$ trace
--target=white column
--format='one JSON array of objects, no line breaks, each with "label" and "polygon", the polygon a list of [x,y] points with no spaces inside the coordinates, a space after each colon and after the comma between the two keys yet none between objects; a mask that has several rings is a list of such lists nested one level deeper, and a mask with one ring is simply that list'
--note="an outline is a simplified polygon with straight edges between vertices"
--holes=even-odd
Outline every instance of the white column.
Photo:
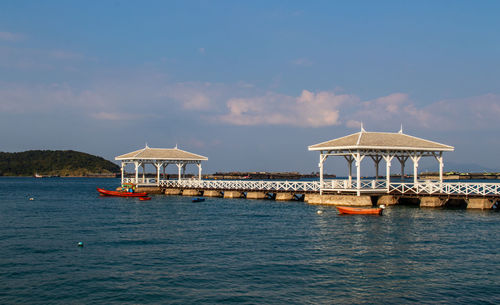
[{"label": "white column", "polygon": [[421,155],[420,155],[414,154],[416,155],[411,156],[412,162],[413,160],[414,170],[414,174],[413,172],[414,180],[414,184],[417,184],[418,180],[418,165],[420,158],[421,160]]},{"label": "white column", "polygon": [[440,188],[441,193],[443,189],[443,170],[444,166],[443,159],[443,152],[440,152],[439,155],[434,154],[435,157],[439,163],[439,174]]},{"label": "white column", "polygon": [[349,159],[351,160],[348,160],[348,167],[349,171],[348,182],[348,188],[351,188],[352,182],[352,165],[353,159]]},{"label": "white column", "polygon": [[147,182],[145,180],[145,163],[143,163],[141,164],[142,170],[142,183],[143,183]]},{"label": "white column", "polygon": [[391,191],[390,190],[390,178],[391,172],[390,170],[391,166],[391,162],[394,157],[395,156],[388,155],[384,155],[383,157],[386,163],[386,182],[387,192]]},{"label": "white column", "polygon": [[358,151],[355,158],[357,171],[357,187],[358,191],[357,192],[357,196],[360,196],[361,183],[360,170],[361,162],[365,156],[361,156],[359,151]]},{"label": "white column", "polygon": [[201,162],[197,164],[198,168],[198,180],[201,180],[202,178],[202,169]]},{"label": "white column", "polygon": [[439,159],[439,179],[441,184],[443,181],[443,170],[444,166],[443,159],[441,156]]},{"label": "white column", "polygon": [[183,164],[179,163],[176,163],[176,164],[178,168],[178,180],[180,183],[181,179],[181,169]]},{"label": "white column", "polygon": [[348,163],[348,183],[347,187],[350,188],[351,188],[352,184],[352,163],[354,159],[353,156],[349,155],[350,156],[344,156]]},{"label": "white column", "polygon": [[121,184],[125,183],[124,182],[124,165],[125,167],[123,160],[121,163]]},{"label": "white column", "polygon": [[405,180],[404,179],[405,171],[405,164],[408,158],[409,157],[401,156],[402,157],[397,156],[397,158],[399,161],[401,165],[401,181]]},{"label": "white column", "polygon": [[157,179],[156,179],[157,181],[156,182],[158,187],[160,184],[160,170],[161,172],[160,168],[162,167],[162,163],[158,162],[156,163],[155,164],[157,171]]},{"label": "white column", "polygon": [[187,164],[183,164],[182,169],[182,176],[185,180],[185,173]]},{"label": "white column", "polygon": [[318,165],[320,170],[320,195],[322,195],[323,187],[323,172],[324,168],[323,164],[324,162],[324,158],[322,152],[320,154],[320,161]]},{"label": "white column", "polygon": [[135,167],[135,184],[138,184],[138,169],[140,165],[139,162],[135,161],[134,163]]},{"label": "white column", "polygon": [[375,174],[376,172],[375,176],[376,180],[378,180],[379,174],[379,164],[382,159],[382,157],[380,156],[371,156],[372,160],[374,161],[375,169]]}]

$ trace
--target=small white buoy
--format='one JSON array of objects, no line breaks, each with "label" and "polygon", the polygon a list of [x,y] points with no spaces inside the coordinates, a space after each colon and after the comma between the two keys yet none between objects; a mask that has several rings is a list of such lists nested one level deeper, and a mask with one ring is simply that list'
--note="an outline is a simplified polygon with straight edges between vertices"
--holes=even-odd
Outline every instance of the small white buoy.
[{"label": "small white buoy", "polygon": [[29,200],[32,201],[35,199],[32,197],[30,197]]},{"label": "small white buoy", "polygon": [[324,212],[322,210],[318,210],[317,213],[318,214],[322,214]]},{"label": "small white buoy", "polygon": [[382,205],[381,203],[380,208],[385,209],[386,207],[383,203]]},{"label": "small white buoy", "polygon": [[83,247],[83,242],[78,242],[77,246],[78,244],[78,247]]}]

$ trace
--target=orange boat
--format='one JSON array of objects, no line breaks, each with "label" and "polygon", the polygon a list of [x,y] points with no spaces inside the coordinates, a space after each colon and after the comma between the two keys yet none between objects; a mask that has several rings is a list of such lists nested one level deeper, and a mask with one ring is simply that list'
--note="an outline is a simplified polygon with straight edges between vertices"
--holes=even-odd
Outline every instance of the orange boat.
[{"label": "orange boat", "polygon": [[340,214],[365,214],[378,215],[382,215],[383,208],[364,208],[346,207],[337,207],[338,210]]},{"label": "orange boat", "polygon": [[150,200],[151,200],[151,197],[139,197],[139,200],[143,201]]},{"label": "orange boat", "polygon": [[107,196],[126,197],[146,197],[148,194],[145,192],[136,192],[138,193],[128,192],[114,191],[97,188],[97,190],[100,194],[102,196]]}]

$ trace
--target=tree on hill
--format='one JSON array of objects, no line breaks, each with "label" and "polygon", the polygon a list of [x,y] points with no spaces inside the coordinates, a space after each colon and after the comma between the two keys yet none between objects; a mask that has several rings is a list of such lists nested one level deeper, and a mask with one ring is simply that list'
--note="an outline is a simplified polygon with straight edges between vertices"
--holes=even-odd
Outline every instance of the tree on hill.
[{"label": "tree on hill", "polygon": [[85,153],[71,150],[62,151],[38,150],[33,150],[29,151],[13,153],[0,152],[0,175],[9,176],[30,176],[36,173],[43,175],[78,176],[83,176],[97,173],[101,174],[116,173],[120,172],[119,166],[103,158]]}]

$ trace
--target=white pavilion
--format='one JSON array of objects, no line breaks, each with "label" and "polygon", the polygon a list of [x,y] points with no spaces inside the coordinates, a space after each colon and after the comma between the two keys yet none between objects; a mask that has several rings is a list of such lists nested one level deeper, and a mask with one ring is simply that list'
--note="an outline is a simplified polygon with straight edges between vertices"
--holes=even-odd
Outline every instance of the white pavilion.
[{"label": "white pavilion", "polygon": [[[391,172],[390,170],[392,161],[395,157],[401,164],[401,176],[404,177],[405,162],[409,159],[413,162],[413,173],[414,183],[418,182],[418,170],[419,162],[422,157],[432,157],[436,159],[439,165],[439,180],[441,184],[443,180],[443,152],[454,151],[454,147],[408,135],[403,133],[402,128],[398,133],[380,132],[368,132],[361,126],[361,131],[350,135],[309,146],[307,150],[320,152],[319,164],[320,174],[320,191],[321,195],[325,191],[334,191],[340,189],[354,191],[359,196],[363,188],[360,171],[361,167],[361,163],[365,157],[369,157],[374,163],[376,176],[376,180],[371,181],[370,191],[373,192],[373,189],[380,188],[382,192],[389,188]],[[342,185],[334,185],[340,183],[340,181],[332,181],[326,184],[323,178],[324,163],[329,156],[338,156],[343,157],[347,161],[349,173],[347,181]],[[386,164],[386,181],[378,182],[379,170],[379,164],[382,159]],[[356,168],[356,181],[352,182],[352,165],[354,161]]]},{"label": "white pavilion", "polygon": [[[198,180],[201,180],[202,167],[200,162],[209,160],[208,158],[203,156],[182,150],[177,147],[168,149],[169,148],[151,148],[146,145],[145,148],[115,157],[115,160],[121,161],[121,178],[122,184],[125,182],[133,182],[137,184],[141,183],[146,184],[145,165],[150,164],[156,168],[156,184],[160,186],[160,172],[162,171],[165,176],[166,167],[171,164],[175,164],[178,169],[178,180],[180,181],[184,175],[187,164],[192,164],[198,166]],[[133,164],[135,168],[135,178],[131,181],[125,181],[125,166],[128,164]],[[142,180],[139,179],[139,168],[142,167]]]}]

